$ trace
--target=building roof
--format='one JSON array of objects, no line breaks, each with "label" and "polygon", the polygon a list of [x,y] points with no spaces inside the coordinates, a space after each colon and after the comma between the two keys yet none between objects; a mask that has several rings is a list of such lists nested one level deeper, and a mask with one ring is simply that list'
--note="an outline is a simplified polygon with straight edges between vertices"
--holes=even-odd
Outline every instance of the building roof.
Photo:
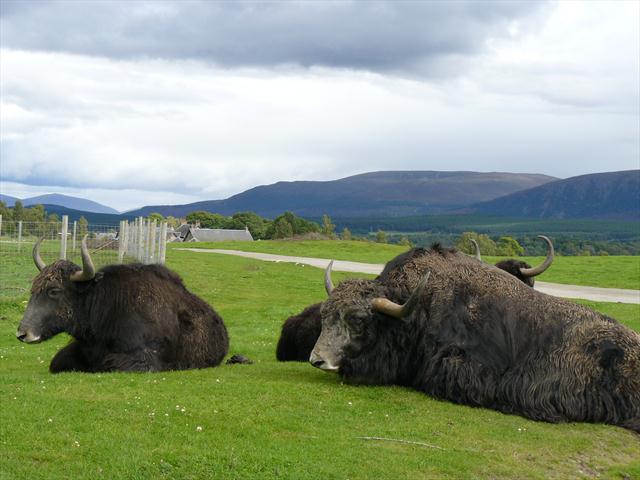
[{"label": "building roof", "polygon": [[191,227],[184,237],[183,241],[209,242],[226,241],[254,241],[248,229],[241,230],[221,229],[211,229]]}]

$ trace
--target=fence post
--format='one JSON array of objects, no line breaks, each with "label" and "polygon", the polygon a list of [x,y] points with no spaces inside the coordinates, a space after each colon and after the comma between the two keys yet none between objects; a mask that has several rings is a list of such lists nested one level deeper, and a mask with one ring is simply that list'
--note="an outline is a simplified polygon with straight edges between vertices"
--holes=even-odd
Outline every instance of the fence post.
[{"label": "fence post", "polygon": [[123,224],[124,228],[123,230],[124,232],[124,236],[122,239],[122,243],[125,245],[122,247],[124,250],[124,255],[126,256],[129,252],[129,220],[124,220]]},{"label": "fence post", "polygon": [[145,251],[145,259],[144,263],[150,263],[151,251],[150,252],[151,230],[151,221],[147,220],[146,222],[146,226]]},{"label": "fence post", "polygon": [[156,220],[148,221],[148,230],[149,234],[147,250],[147,255],[148,261],[146,262],[150,264],[155,263],[155,250],[156,228]]},{"label": "fence post", "polygon": [[76,248],[77,225],[77,221],[74,221],[73,223],[72,238],[72,254],[75,254]]},{"label": "fence post", "polygon": [[143,226],[144,228],[143,222],[143,218],[139,216],[138,221],[138,240],[137,255],[137,259],[141,262],[143,262]]},{"label": "fence post", "polygon": [[120,221],[119,225],[118,242],[118,263],[121,264],[123,263],[124,255],[124,221]]},{"label": "fence post", "polygon": [[163,222],[161,228],[160,234],[159,249],[159,256],[158,263],[165,265],[166,251],[167,227],[167,222]]},{"label": "fence post", "polygon": [[21,249],[22,233],[22,222],[21,219],[18,223],[18,251],[22,250]]},{"label": "fence post", "polygon": [[67,235],[68,231],[68,216],[63,214],[62,219],[61,237],[60,250],[60,259],[66,260]]}]

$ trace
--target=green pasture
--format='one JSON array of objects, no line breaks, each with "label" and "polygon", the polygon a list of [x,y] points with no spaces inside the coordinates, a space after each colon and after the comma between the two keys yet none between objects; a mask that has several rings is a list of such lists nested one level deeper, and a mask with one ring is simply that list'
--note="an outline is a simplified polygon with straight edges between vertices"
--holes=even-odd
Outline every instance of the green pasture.
[{"label": "green pasture", "polygon": [[[348,260],[369,263],[385,263],[397,255],[407,250],[407,247],[358,241],[305,241],[271,240],[272,241],[170,244],[170,248],[207,248],[230,249],[275,254]],[[607,256],[589,257],[556,255],[552,267],[536,278],[542,281],[567,284],[630,289],[640,289],[640,256]],[[517,257],[533,265],[537,265],[543,262],[545,257]],[[491,264],[507,257],[493,257],[487,256],[482,259]]]},{"label": "green pasture", "polygon": [[[550,424],[530,421],[520,417],[438,401],[416,391],[397,387],[372,387],[343,385],[338,378],[303,363],[276,363],[274,353],[282,320],[325,297],[321,270],[301,265],[263,262],[223,255],[194,253],[172,249],[167,253],[168,265],[182,275],[188,288],[208,301],[222,315],[231,335],[231,353],[243,353],[256,362],[252,365],[223,365],[213,369],[145,374],[48,374],[48,362],[69,339],[60,336],[39,345],[23,345],[14,338],[25,305],[27,294],[0,301],[0,479],[267,479],[538,478],[640,478],[640,436],[617,427],[591,424]],[[588,304],[640,331],[640,305]],[[352,254],[347,245],[333,252],[334,241],[304,252],[306,256],[335,257]],[[356,260],[382,262],[395,255],[391,251],[367,252]],[[300,244],[288,243],[288,254],[302,253]],[[33,264],[24,266],[30,278],[35,274]],[[335,272],[334,283],[348,276]]]}]

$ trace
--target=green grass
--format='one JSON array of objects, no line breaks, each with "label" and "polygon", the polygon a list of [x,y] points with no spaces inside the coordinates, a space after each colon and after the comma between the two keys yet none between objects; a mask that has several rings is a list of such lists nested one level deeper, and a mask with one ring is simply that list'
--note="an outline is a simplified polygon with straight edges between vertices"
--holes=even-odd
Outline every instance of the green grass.
[{"label": "green grass", "polygon": [[[568,284],[604,287],[609,288],[640,289],[640,256],[595,256],[591,257],[573,256],[556,256],[553,263],[549,269],[535,279],[540,281]],[[543,263],[545,257],[518,257],[532,265],[537,265]],[[505,257],[482,257],[485,262],[495,263]]]},{"label": "green grass", "polygon": [[[254,365],[225,365],[212,369],[151,374],[48,374],[48,361],[67,340],[61,336],[39,345],[22,345],[13,338],[27,298],[0,301],[0,479],[111,479],[286,478],[290,479],[503,478],[640,478],[640,437],[617,427],[588,424],[549,424],[530,421],[520,417],[433,400],[426,395],[405,388],[351,386],[304,363],[277,363],[273,355],[282,320],[325,296],[321,270],[292,264],[277,264],[221,255],[204,255],[171,250],[167,262],[182,275],[189,288],[212,304],[225,320],[231,336],[231,352],[243,352],[255,361]],[[640,306],[597,304],[597,308],[637,329]],[[381,437],[422,443],[367,440],[358,437]],[[335,272],[334,283],[348,275]]]},{"label": "green grass", "polygon": [[[206,243],[171,244],[171,248],[212,248],[229,249],[276,254],[348,260],[369,263],[384,263],[406,250],[406,247],[357,241],[259,241],[255,242],[228,242]],[[536,279],[548,282],[613,288],[640,289],[640,256],[620,256],[574,257],[556,256],[553,265]],[[542,263],[545,257],[519,257],[534,266]],[[503,258],[486,256],[483,260],[490,263],[495,263]]]},{"label": "green grass", "polygon": [[186,244],[175,243],[169,244],[169,248],[187,248],[232,249],[244,251],[286,255],[357,261],[367,263],[385,263],[399,254],[407,250],[407,248],[395,245],[358,241],[348,241],[336,240],[332,241],[312,240],[293,241],[289,240],[263,240],[252,242],[194,242]]}]

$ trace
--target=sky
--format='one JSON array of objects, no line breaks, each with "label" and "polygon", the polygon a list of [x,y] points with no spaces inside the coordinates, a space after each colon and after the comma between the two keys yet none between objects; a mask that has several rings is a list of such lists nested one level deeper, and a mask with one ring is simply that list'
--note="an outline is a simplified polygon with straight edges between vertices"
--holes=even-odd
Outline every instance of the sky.
[{"label": "sky", "polygon": [[70,1],[1,0],[0,5],[0,193],[22,198],[52,192],[89,198],[122,211],[146,205],[173,204],[224,198],[255,186],[293,180],[332,180],[372,170],[460,170],[540,173],[562,178],[589,173],[640,168],[640,1],[367,1],[307,1],[255,2],[74,0]]}]

